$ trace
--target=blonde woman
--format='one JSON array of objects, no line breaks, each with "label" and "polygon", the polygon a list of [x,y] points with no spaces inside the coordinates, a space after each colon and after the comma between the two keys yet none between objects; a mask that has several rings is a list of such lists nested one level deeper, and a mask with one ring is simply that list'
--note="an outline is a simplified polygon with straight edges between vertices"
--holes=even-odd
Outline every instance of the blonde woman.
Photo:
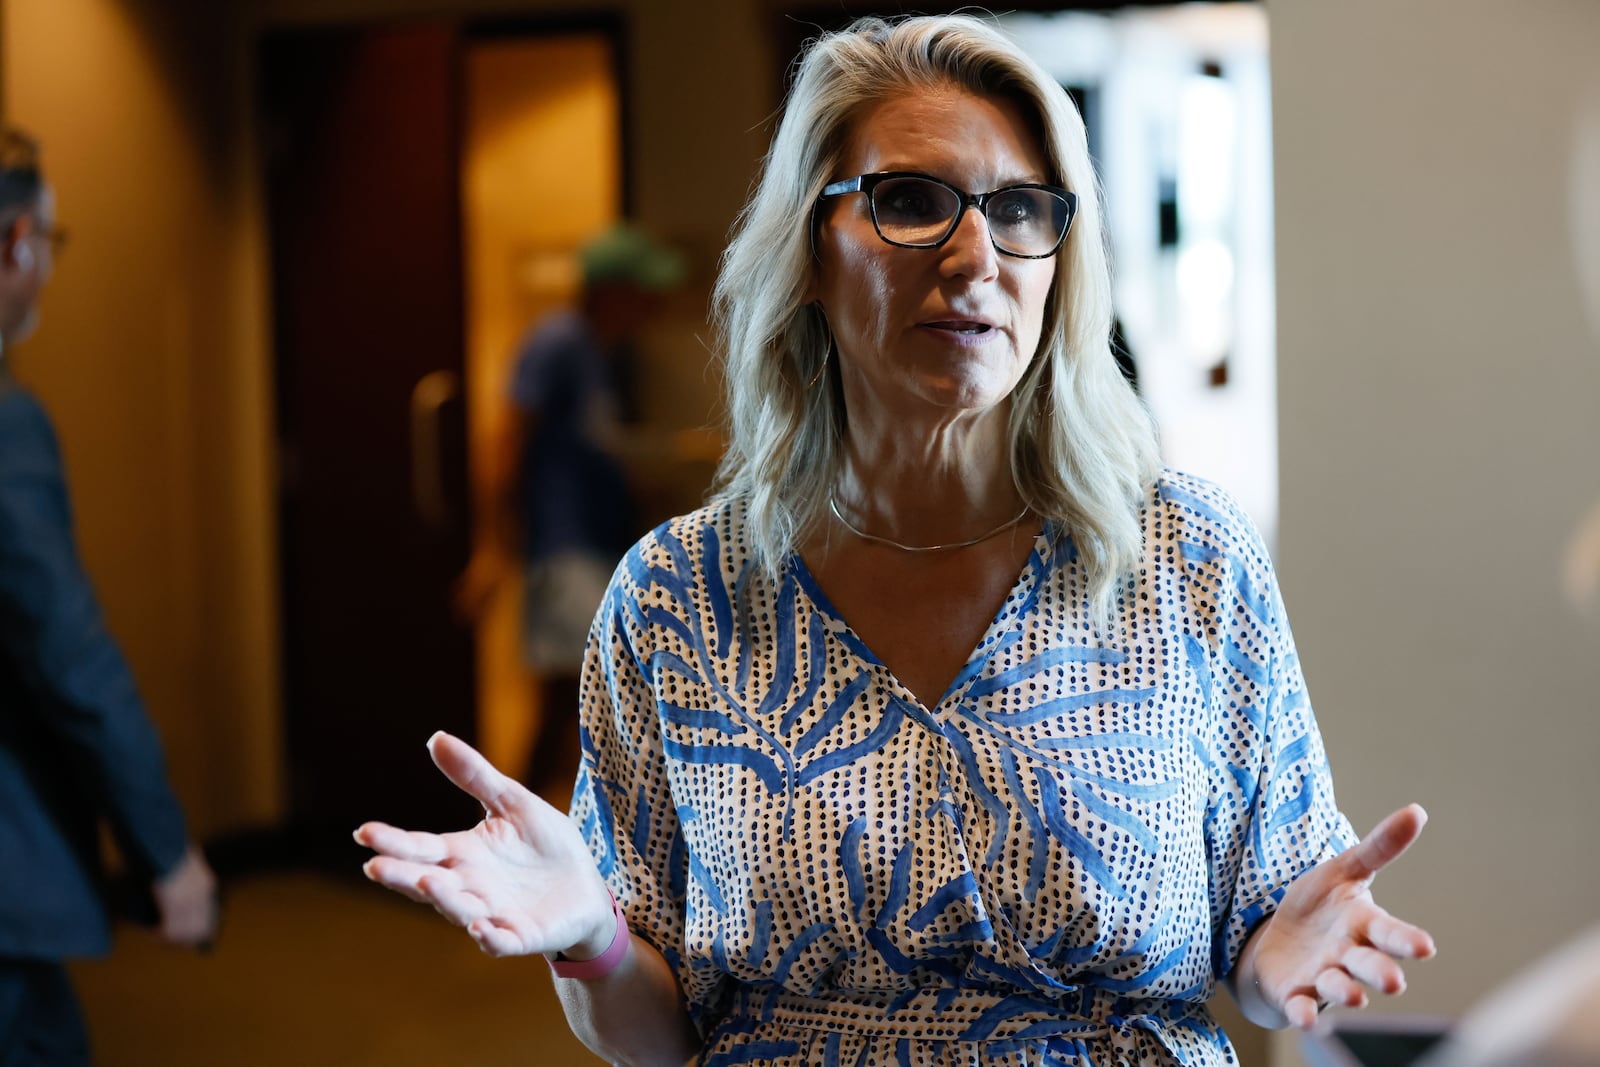
[{"label": "blonde woman", "polygon": [[985,22],[959,17],[862,21],[808,49],[763,174],[726,256],[717,296],[729,381],[730,446],[715,499],[642,540],[619,567],[590,637],[582,695],[585,753],[569,822],[451,738],[434,739],[435,761],[488,809],[478,828],[440,837],[367,824],[371,878],[439,909],[493,954],[550,953],[573,1028],[603,1058],[625,1064],[1226,1064],[1236,1059],[1204,1003],[1223,980],[1258,1023],[1309,1026],[1324,1003],[1364,1004],[1368,988],[1399,991],[1402,960],[1432,954],[1429,935],[1376,907],[1368,883],[1421,832],[1421,809],[1402,808],[1359,844],[1339,812],[1268,557],[1248,521],[1220,489],[1158,466],[1151,427],[1108,352],[1111,311],[1096,192],[1080,122],[1060,88]]}]

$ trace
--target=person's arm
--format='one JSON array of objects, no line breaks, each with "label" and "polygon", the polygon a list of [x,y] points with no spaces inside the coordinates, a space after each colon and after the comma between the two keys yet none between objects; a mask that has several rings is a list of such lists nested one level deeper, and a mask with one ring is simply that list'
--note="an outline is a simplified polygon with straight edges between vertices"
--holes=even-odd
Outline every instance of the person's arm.
[{"label": "person's arm", "polygon": [[513,403],[507,405],[494,443],[485,486],[480,524],[488,539],[503,556],[517,556],[520,551],[521,526],[518,478],[527,443],[538,430],[541,418],[539,409],[522,407]]},{"label": "person's arm", "polygon": [[[698,1053],[702,1042],[686,1011],[678,982],[666,960],[645,940],[631,933],[627,955],[617,969],[598,979],[555,979],[556,989],[573,1032],[590,1049],[609,1062],[630,1067],[678,1067]],[[589,959],[592,944],[572,950],[571,959]]]},{"label": "person's arm", "polygon": [[160,741],[138,695],[133,676],[105,625],[90,583],[77,555],[66,488],[55,436],[41,407],[28,395],[10,386],[0,391],[0,640],[21,677],[39,698],[23,705],[39,713],[40,724],[70,757],[109,823],[126,862],[155,892],[164,934],[182,944],[198,944],[210,938],[215,921],[214,880],[198,892],[204,862],[186,835],[183,814],[168,782]]},{"label": "person's arm", "polygon": [[1421,928],[1393,917],[1374,902],[1369,886],[1378,871],[1400,856],[1419,836],[1427,817],[1421,808],[1413,804],[1388,816],[1358,844],[1301,875],[1289,888],[1275,912],[1254,928],[1228,981],[1245,1017],[1270,1029],[1290,1025],[1306,1030],[1314,1026],[1321,1010],[1330,1004],[1356,1009],[1367,1005],[1367,987],[1392,996],[1405,991],[1405,976],[1399,960],[1428,958],[1434,954],[1433,938]]},{"label": "person's arm", "polygon": [[156,879],[151,888],[159,919],[159,931],[162,938],[173,944],[206,950],[214,938],[219,921],[218,890],[216,877],[200,850],[191,843],[176,866]]},{"label": "person's arm", "polygon": [[504,422],[495,434],[483,482],[475,502],[474,542],[471,557],[453,586],[452,599],[456,616],[463,621],[475,620],[482,615],[494,592],[513,569],[521,551],[521,527],[517,496],[517,473],[527,437],[536,429],[538,416],[511,405],[503,415]]},{"label": "person's arm", "polygon": [[1192,633],[1186,640],[1192,662],[1208,685],[1210,790],[1206,827],[1215,973],[1233,992],[1247,1018],[1265,1027],[1311,1026],[1323,1004],[1365,1005],[1365,986],[1393,995],[1405,987],[1399,959],[1426,958],[1434,949],[1426,931],[1394,919],[1373,903],[1369,886],[1375,872],[1398,857],[1419,835],[1426,816],[1416,805],[1395,812],[1359,843],[1335,801],[1332,778],[1271,560],[1259,536],[1237,505],[1216,488],[1193,483],[1171,489],[1174,525],[1183,544]]},{"label": "person's arm", "polygon": [[[443,774],[483,805],[486,817],[472,830],[440,835],[405,831],[380,823],[366,823],[355,832],[356,840],[380,853],[363,867],[369,878],[416,901],[429,904],[463,929],[492,957],[559,953],[573,960],[593,959],[606,951],[617,931],[610,894],[582,837],[569,818],[502,773],[466,743],[440,732],[429,741],[430,752]],[[599,1056],[629,1067],[678,1066],[695,1054],[700,1041],[689,1019],[675,977],[660,954],[640,937],[633,935],[622,963],[603,977],[588,980],[556,979],[557,988],[575,1034]]]}]

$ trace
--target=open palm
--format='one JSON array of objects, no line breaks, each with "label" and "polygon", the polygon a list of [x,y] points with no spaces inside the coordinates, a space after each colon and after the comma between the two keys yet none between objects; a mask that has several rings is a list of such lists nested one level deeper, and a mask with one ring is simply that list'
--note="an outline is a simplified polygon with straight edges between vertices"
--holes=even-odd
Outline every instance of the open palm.
[{"label": "open palm", "polygon": [[1411,805],[1389,815],[1358,844],[1307,872],[1291,885],[1273,918],[1261,929],[1255,952],[1255,974],[1263,997],[1282,1012],[1290,1024],[1306,1030],[1313,1026],[1322,1005],[1364,1006],[1367,1001],[1366,986],[1393,995],[1405,989],[1404,973],[1397,959],[1424,959],[1434,954],[1433,940],[1425,930],[1393,917],[1374,902],[1369,888],[1377,872],[1401,855],[1419,836],[1427,816],[1419,806]]},{"label": "open palm", "polygon": [[615,928],[607,890],[578,830],[565,815],[497,769],[469,745],[443,732],[433,735],[428,747],[436,765],[453,783],[484,805],[484,819],[471,829],[441,834],[405,830],[379,822],[367,822],[355,831],[355,840],[379,853],[363,866],[368,878],[417,902],[431,904],[441,915],[466,929],[483,951],[494,956],[560,952],[594,941],[600,950]]}]

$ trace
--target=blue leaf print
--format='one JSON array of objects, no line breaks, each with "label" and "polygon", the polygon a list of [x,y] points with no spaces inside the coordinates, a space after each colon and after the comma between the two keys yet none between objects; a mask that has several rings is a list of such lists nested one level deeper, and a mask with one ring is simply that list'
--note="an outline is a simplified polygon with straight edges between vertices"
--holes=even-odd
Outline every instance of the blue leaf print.
[{"label": "blue leaf print", "polygon": [[732,736],[737,736],[745,732],[745,727],[726,715],[709,709],[691,708],[663,701],[658,701],[658,709],[666,722],[672,725],[694,729],[708,730]]},{"label": "blue leaf print", "polygon": [[725,764],[741,766],[755,773],[765,787],[772,793],[782,793],[784,786],[783,775],[772,759],[752,749],[734,745],[686,745],[671,739],[663,739],[663,749],[669,758],[692,764]]},{"label": "blue leaf print", "polygon": [[1114,896],[1120,899],[1126,897],[1127,890],[1112,872],[1099,852],[1069,821],[1062,803],[1061,787],[1044,768],[1035,768],[1035,774],[1039,785],[1046,823],[1052,836],[1062,843],[1080,863],[1085,871]]},{"label": "blue leaf print", "polygon": [[879,751],[898,730],[903,717],[886,708],[882,720],[867,737],[853,745],[817,758],[800,770],[800,783],[805,784],[840,767],[847,766],[868,753]]},{"label": "blue leaf print", "polygon": [[1033,725],[1046,720],[1087,708],[1114,703],[1137,705],[1149,700],[1157,691],[1152,688],[1133,690],[1117,688],[1059,697],[1031,708],[992,712],[990,718],[1010,727]]},{"label": "blue leaf print", "polygon": [[1117,665],[1126,661],[1127,653],[1116,649],[1081,646],[1069,646],[1052,649],[1003,672],[974,684],[968,692],[969,697],[982,697],[1014,686],[1020,681],[1064,664],[1089,662]]},{"label": "blue leaf print", "polygon": [[804,734],[795,749],[796,759],[802,759],[840,723],[861,694],[870,683],[872,677],[865,671],[861,671],[841,689],[824,714]]}]

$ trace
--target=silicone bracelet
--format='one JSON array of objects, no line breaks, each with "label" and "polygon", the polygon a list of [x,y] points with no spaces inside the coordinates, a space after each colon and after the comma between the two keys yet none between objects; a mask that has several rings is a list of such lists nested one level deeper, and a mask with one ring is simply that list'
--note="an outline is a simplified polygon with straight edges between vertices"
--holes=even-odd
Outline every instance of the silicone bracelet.
[{"label": "silicone bracelet", "polygon": [[593,959],[577,961],[564,959],[559,956],[547,958],[553,973],[560,978],[587,980],[601,977],[616,969],[624,959],[631,941],[629,930],[624,913],[612,895],[612,901],[616,922],[614,937],[608,948],[601,954]]}]

